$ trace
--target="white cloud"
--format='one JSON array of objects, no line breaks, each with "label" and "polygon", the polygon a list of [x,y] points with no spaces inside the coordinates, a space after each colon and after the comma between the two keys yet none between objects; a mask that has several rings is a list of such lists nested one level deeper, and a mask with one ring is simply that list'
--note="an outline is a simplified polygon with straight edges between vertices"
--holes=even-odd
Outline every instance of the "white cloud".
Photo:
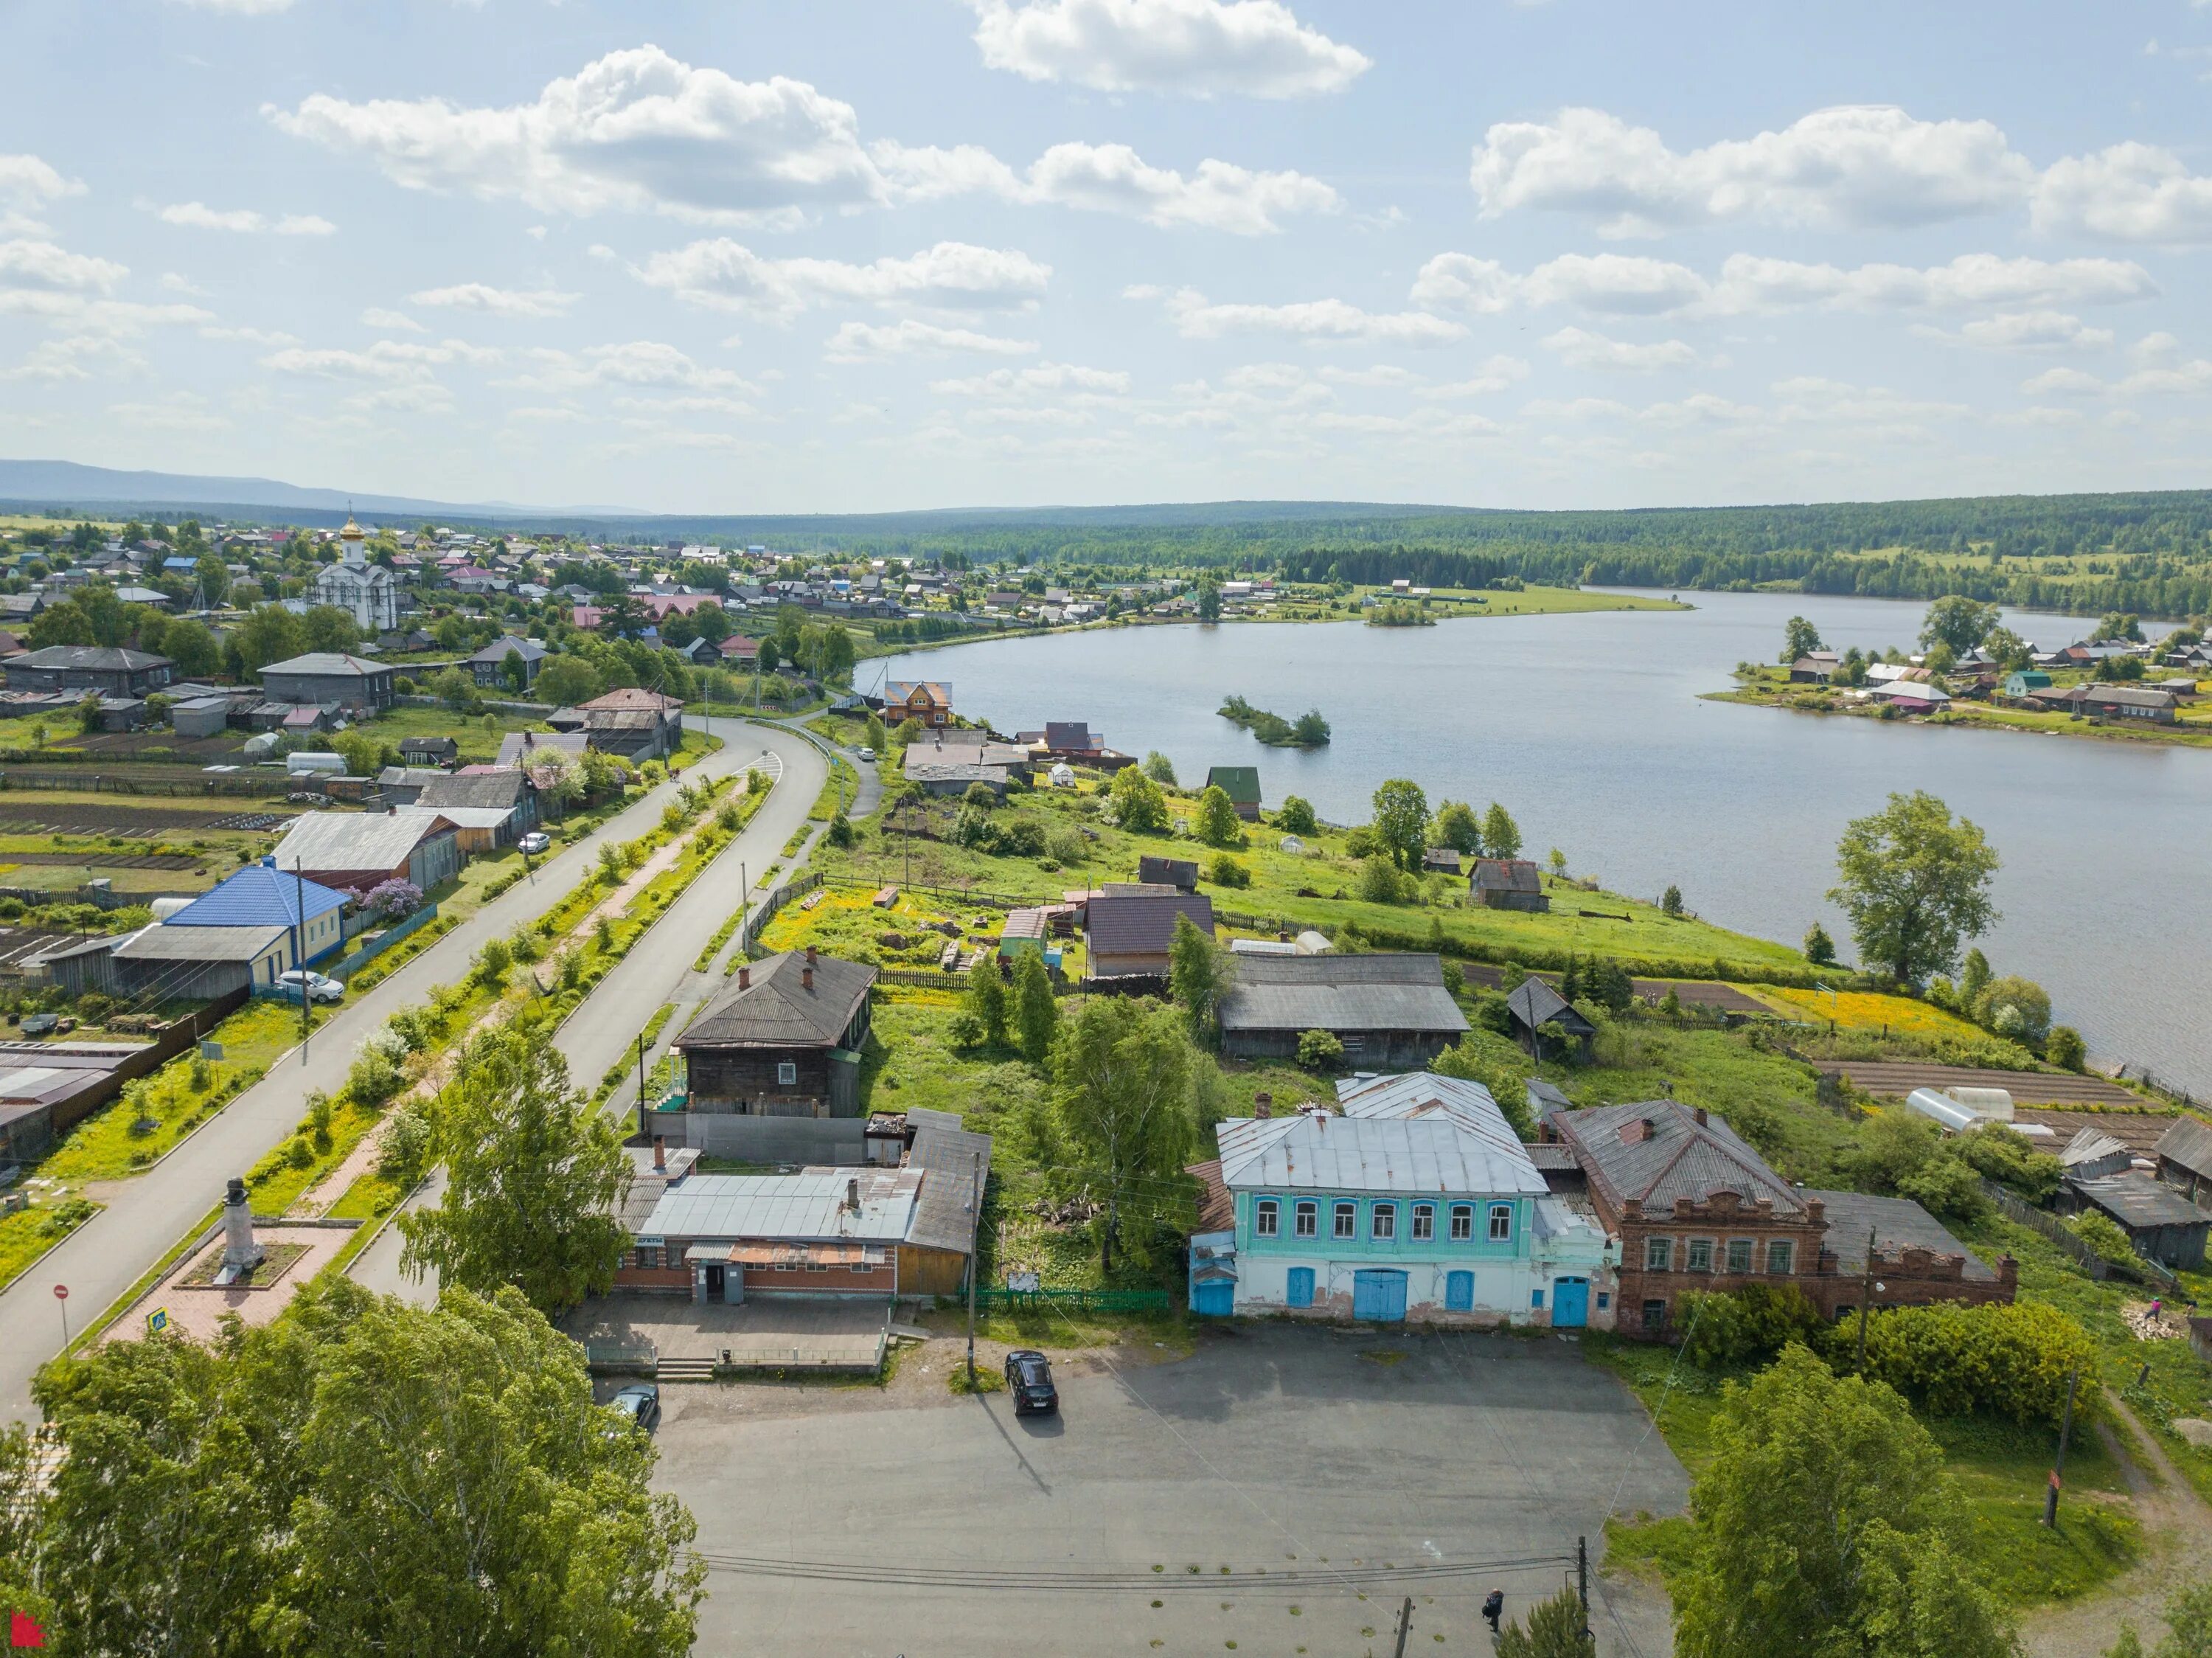
[{"label": "white cloud", "polygon": [[2088,326],[2072,314],[2049,309],[2021,312],[2007,312],[1967,322],[1954,333],[1934,329],[1919,330],[1925,335],[1980,349],[2006,351],[2039,351],[2107,349],[2115,342],[2112,330]]},{"label": "white cloud", "polygon": [[2022,382],[2020,388],[2023,394],[2033,396],[2061,395],[2079,396],[2100,395],[2107,389],[2106,382],[2095,375],[2072,368],[2057,368],[2045,371]]},{"label": "white cloud", "polygon": [[1492,125],[1474,155],[1469,179],[1486,217],[1523,207],[1571,211],[1598,217],[1601,235],[1654,235],[1662,229],[1737,220],[1833,229],[1920,225],[1998,210],[2026,198],[2035,171],[1990,121],[1921,120],[1893,106],[1842,106],[1814,112],[1784,129],[1678,154],[1657,133],[1594,108],[1568,108],[1550,123],[1517,122]]},{"label": "white cloud", "polygon": [[1498,355],[1488,357],[1474,375],[1463,380],[1421,387],[1413,393],[1419,398],[1431,400],[1449,400],[1498,394],[1528,376],[1530,366],[1526,361],[1508,356]]},{"label": "white cloud", "polygon": [[325,236],[336,234],[337,227],[333,222],[319,216],[288,214],[280,216],[272,228],[276,235],[292,236]]},{"label": "white cloud", "polygon": [[160,279],[160,284],[164,290],[198,297],[208,297],[208,291],[196,284],[179,272],[166,272]]},{"label": "white cloud", "polygon": [[653,46],[610,52],[576,74],[549,82],[533,102],[500,107],[465,107],[437,99],[350,101],[319,93],[290,111],[270,108],[270,118],[287,133],[370,158],[393,180],[407,187],[459,192],[485,198],[518,198],[542,209],[582,215],[613,209],[653,210],[697,219],[739,222],[788,210],[875,204],[885,199],[884,181],[860,141],[855,111],[805,82],[781,76],[748,83],[718,70],[690,66]]},{"label": "white cloud", "polygon": [[676,346],[662,342],[639,340],[593,346],[577,353],[541,348],[528,354],[537,370],[516,383],[528,387],[568,390],[599,386],[661,387],[696,391],[758,393],[760,388],[732,370],[700,363]]},{"label": "white cloud", "polygon": [[1169,294],[1146,284],[1126,290],[1124,297],[1143,300],[1161,299],[1183,338],[1217,338],[1237,334],[1272,334],[1323,344],[1433,345],[1460,338],[1467,332],[1463,326],[1421,312],[1375,314],[1335,298],[1284,304],[1211,303],[1196,290],[1185,288]]},{"label": "white cloud", "polygon": [[331,221],[315,215],[283,215],[272,221],[258,210],[249,209],[216,210],[197,199],[161,207],[157,215],[164,222],[180,227],[243,234],[272,233],[282,235],[330,235],[337,229]]},{"label": "white cloud", "polygon": [[71,253],[50,241],[20,240],[0,243],[0,288],[42,290],[59,293],[107,293],[128,273],[125,266],[98,257]]},{"label": "white cloud", "polygon": [[895,357],[964,352],[987,355],[1017,356],[1033,354],[1040,349],[1036,342],[997,337],[967,329],[940,326],[909,318],[883,326],[852,320],[842,324],[825,344],[825,356],[831,362],[856,363]]},{"label": "white cloud", "polygon": [[383,308],[371,307],[361,313],[360,321],[367,326],[385,331],[422,332],[428,332],[424,325],[400,312]]},{"label": "white cloud", "polygon": [[1377,364],[1365,369],[1347,369],[1334,365],[1325,366],[1319,370],[1319,377],[1328,383],[1369,388],[1404,388],[1425,384],[1423,377],[1413,371],[1395,365]]},{"label": "white cloud", "polygon": [[190,392],[174,392],[155,402],[125,402],[109,405],[106,412],[114,422],[145,430],[203,435],[210,431],[231,430],[233,423],[210,405],[205,399]]},{"label": "white cloud", "polygon": [[931,389],[941,394],[995,401],[1027,398],[1047,393],[1073,393],[1094,398],[1124,396],[1130,390],[1131,378],[1127,373],[1057,363],[1045,363],[1021,369],[999,369],[978,376],[940,380],[931,382]]},{"label": "white cloud", "polygon": [[1338,212],[1343,203],[1333,186],[1295,171],[1257,172],[1209,157],[1189,174],[1151,165],[1127,144],[1060,143],[1049,148],[1023,174],[980,146],[915,147],[884,141],[870,152],[882,168],[895,199],[902,204],[933,201],[962,194],[987,193],[1024,205],[1047,205],[1123,215],[1165,228],[1199,228],[1249,235],[1276,232],[1284,215]]},{"label": "white cloud", "polygon": [[295,345],[300,344],[298,338],[286,332],[265,330],[246,326],[213,325],[202,327],[198,332],[202,338],[222,343],[241,343],[265,348]]},{"label": "white cloud", "polygon": [[33,211],[64,197],[83,193],[85,186],[81,180],[67,180],[39,155],[25,153],[0,153],[0,235],[40,235],[47,229]]},{"label": "white cloud", "polygon": [[1767,314],[1807,308],[1869,311],[2113,303],[2150,298],[2160,291],[2147,271],[2133,262],[2100,259],[2048,260],[1984,253],[1961,255],[1943,265],[1925,268],[1886,264],[1845,267],[1738,253],[1725,259],[1717,281],[1678,262],[1623,254],[1563,255],[1517,276],[1495,261],[1446,253],[1430,259],[1417,275],[1410,297],[1428,309],[1492,314],[1519,305],[1569,304],[1601,314],[1725,316]]},{"label": "white cloud", "polygon": [[840,302],[895,303],[942,310],[1024,309],[1032,307],[1048,283],[1052,268],[1021,253],[945,241],[905,258],[886,256],[865,265],[817,258],[765,259],[728,238],[714,238],[653,255],[631,271],[641,280],[696,304],[791,316],[813,306]]},{"label": "white cloud", "polygon": [[1695,350],[1680,338],[1651,343],[1631,343],[1571,326],[1557,332],[1540,341],[1545,348],[1556,353],[1565,366],[1574,369],[1607,371],[1647,372],[1698,365],[1701,359]]},{"label": "white cloud", "polygon": [[89,380],[97,369],[118,374],[144,368],[144,360],[109,338],[90,335],[69,335],[40,341],[21,363],[0,373],[0,380],[53,382]]},{"label": "white cloud", "polygon": [[2170,244],[2201,243],[2212,240],[2212,178],[2191,174],[2180,157],[2170,149],[2131,141],[2055,163],[2043,174],[2033,199],[2032,221],[2037,229],[2053,233]]},{"label": "white cloud", "polygon": [[563,315],[580,296],[549,290],[503,290],[483,283],[470,283],[415,292],[410,296],[410,302],[426,307],[465,310],[507,319],[544,319]]},{"label": "white cloud", "polygon": [[450,338],[436,344],[380,339],[362,351],[338,348],[291,347],[276,351],[260,359],[263,366],[282,373],[325,379],[427,383],[432,380],[434,368],[457,363],[480,365],[499,362],[501,353]]},{"label": "white cloud", "polygon": [[1226,94],[1277,99],[1340,90],[1371,66],[1366,56],[1299,23],[1288,7],[1273,0],[1035,0],[1018,7],[1003,0],[974,0],[979,20],[975,37],[987,66],[1037,81],[1065,81],[1104,91],[1147,90],[1206,96]]}]

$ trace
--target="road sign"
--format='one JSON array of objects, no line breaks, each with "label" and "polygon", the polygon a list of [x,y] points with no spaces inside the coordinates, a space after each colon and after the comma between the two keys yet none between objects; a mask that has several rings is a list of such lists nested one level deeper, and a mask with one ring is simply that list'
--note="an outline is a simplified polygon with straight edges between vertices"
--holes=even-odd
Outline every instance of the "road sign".
[{"label": "road sign", "polygon": [[167,1327],[170,1320],[167,1309],[156,1308],[147,1317],[148,1332],[149,1335],[157,1335]]},{"label": "road sign", "polygon": [[62,1283],[58,1283],[53,1286],[52,1292],[57,1300],[65,1301],[68,1297],[70,1293],[68,1287]]}]

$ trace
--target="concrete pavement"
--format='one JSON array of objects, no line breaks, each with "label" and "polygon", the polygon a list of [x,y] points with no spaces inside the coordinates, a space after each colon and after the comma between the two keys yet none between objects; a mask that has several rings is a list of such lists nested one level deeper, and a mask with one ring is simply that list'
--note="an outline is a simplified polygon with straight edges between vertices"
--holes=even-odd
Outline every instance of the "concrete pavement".
[{"label": "concrete pavement", "polygon": [[[52,1286],[69,1285],[73,1329],[98,1316],[201,1220],[232,1175],[242,1173],[295,1130],[308,1092],[341,1088],[360,1042],[391,1014],[460,975],[483,942],[534,919],[568,894],[588,873],[603,841],[635,838],[653,827],[676,785],[661,786],[553,858],[372,990],[349,999],[304,1046],[283,1055],[264,1078],[130,1186],[127,1196],[112,1203],[0,1294],[0,1420],[33,1420],[28,1386],[38,1368],[63,1344]],[[748,829],[594,995],[607,1017],[570,1021],[564,1045],[580,1079],[595,1079],[666,996],[650,991],[648,966],[667,962],[684,971],[729,909],[704,920],[714,904],[734,905],[739,847],[749,847],[752,869],[763,869],[805,818],[828,772],[827,763],[811,741],[772,725],[718,718],[706,726],[726,745],[687,773],[707,777],[743,770],[767,751],[781,757],[784,779]]]}]

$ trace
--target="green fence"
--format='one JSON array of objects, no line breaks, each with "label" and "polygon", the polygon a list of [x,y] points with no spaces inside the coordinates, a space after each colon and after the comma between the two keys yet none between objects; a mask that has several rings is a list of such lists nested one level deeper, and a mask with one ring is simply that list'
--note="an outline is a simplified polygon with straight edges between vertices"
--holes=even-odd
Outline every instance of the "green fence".
[{"label": "green fence", "polygon": [[1091,1314],[1164,1314],[1171,1309],[1171,1297],[1164,1290],[1107,1290],[1078,1289],[1023,1291],[994,1289],[978,1290],[978,1304],[981,1310],[1018,1313],[1027,1311],[1055,1311]]}]

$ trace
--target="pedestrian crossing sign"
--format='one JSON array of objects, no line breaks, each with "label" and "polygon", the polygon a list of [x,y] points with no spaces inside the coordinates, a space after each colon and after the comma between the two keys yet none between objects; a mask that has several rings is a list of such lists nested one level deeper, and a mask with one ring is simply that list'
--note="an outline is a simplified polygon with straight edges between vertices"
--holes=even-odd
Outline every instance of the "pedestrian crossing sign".
[{"label": "pedestrian crossing sign", "polygon": [[148,1316],[147,1322],[149,1336],[159,1334],[167,1327],[169,1323],[169,1315],[166,1308],[156,1308]]}]

